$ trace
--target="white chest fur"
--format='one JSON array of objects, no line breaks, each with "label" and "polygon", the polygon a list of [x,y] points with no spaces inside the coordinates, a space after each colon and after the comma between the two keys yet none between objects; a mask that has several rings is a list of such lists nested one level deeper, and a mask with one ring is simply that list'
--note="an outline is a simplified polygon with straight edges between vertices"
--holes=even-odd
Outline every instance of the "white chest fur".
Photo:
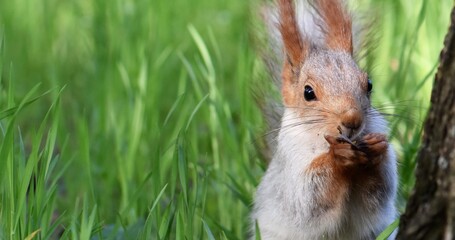
[{"label": "white chest fur", "polygon": [[[374,213],[362,206],[363,202],[357,199],[348,199],[342,208],[334,209],[315,215],[317,192],[319,186],[324,186],[324,179],[305,171],[316,157],[328,151],[328,145],[324,138],[324,129],[299,123],[303,122],[293,110],[286,109],[283,116],[282,128],[278,137],[278,147],[273,159],[258,188],[252,219],[258,222],[262,239],[368,239],[372,233],[376,234],[395,219],[395,213],[394,202],[396,186],[396,175],[395,156],[392,148],[390,146],[383,172],[389,180],[392,194],[388,198],[384,205],[378,207]],[[383,126],[384,119],[370,120],[366,128],[367,130],[372,125]]]}]

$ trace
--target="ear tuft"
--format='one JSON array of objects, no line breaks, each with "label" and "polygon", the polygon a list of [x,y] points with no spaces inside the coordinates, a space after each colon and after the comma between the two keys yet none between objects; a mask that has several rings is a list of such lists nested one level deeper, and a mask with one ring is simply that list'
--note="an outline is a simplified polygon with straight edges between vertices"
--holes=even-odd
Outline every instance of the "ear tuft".
[{"label": "ear tuft", "polygon": [[321,17],[324,23],[325,27],[325,40],[326,44],[329,49],[345,51],[351,54],[353,53],[352,35],[352,22],[350,14],[347,11],[344,4],[341,0],[315,0],[314,7]]},{"label": "ear tuft", "polygon": [[306,54],[308,50],[308,43],[303,40],[297,22],[295,14],[295,8],[294,4],[292,0],[279,0],[279,19],[280,17],[279,29],[283,40],[284,48],[287,57],[286,61],[294,68],[298,67],[304,60]]}]

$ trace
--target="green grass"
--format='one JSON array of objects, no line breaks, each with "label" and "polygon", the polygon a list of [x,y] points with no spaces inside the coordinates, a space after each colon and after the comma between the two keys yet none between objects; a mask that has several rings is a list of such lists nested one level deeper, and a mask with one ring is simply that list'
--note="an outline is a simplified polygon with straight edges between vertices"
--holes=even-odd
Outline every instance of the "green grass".
[{"label": "green grass", "polygon": [[[180,0],[168,1],[125,0],[103,1],[14,0],[0,3],[0,239],[245,239],[250,229],[248,215],[254,192],[266,165],[260,150],[266,128],[251,90],[264,83],[264,68],[260,62],[252,36],[254,11],[259,1],[232,0],[228,1],[201,0],[197,1]],[[357,9],[374,9],[378,16],[376,49],[360,63],[371,72],[375,85],[374,101],[383,111],[403,116],[391,118],[393,141],[400,157],[400,197],[397,203],[402,210],[413,184],[414,158],[420,142],[421,127],[428,105],[433,75],[448,24],[451,1],[363,0],[357,2]]]}]

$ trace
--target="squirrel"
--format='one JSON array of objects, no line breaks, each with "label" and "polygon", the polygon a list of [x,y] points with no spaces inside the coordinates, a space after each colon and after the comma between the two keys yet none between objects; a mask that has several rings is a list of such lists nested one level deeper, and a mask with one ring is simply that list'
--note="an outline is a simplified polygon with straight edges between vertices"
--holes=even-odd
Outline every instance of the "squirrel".
[{"label": "squirrel", "polygon": [[[397,187],[397,167],[395,151],[387,138],[388,131],[386,119],[371,106],[372,81],[367,73],[361,70],[355,60],[352,18],[341,0],[277,0],[273,7],[266,8],[265,21],[269,31],[269,41],[277,41],[272,46],[280,49],[272,49],[278,56],[281,67],[280,82],[283,107],[280,127],[272,159],[258,187],[251,216],[253,232],[259,232],[262,239],[375,239],[397,216],[395,202]],[[395,231],[388,239],[394,239]]]}]

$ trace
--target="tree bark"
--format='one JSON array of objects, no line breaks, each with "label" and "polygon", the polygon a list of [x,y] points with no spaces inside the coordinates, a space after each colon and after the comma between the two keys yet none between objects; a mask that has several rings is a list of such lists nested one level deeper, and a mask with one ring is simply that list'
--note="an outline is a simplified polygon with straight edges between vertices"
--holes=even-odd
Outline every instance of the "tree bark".
[{"label": "tree bark", "polygon": [[418,163],[416,171],[416,183],[414,191],[409,201],[405,212],[401,217],[397,239],[411,239],[415,240],[426,239],[444,239],[448,240],[455,239],[455,115],[455,7],[451,14],[451,25],[444,41],[444,47],[440,56],[440,64],[435,79],[431,99],[431,105],[424,128],[424,133],[422,146],[418,155]]}]

